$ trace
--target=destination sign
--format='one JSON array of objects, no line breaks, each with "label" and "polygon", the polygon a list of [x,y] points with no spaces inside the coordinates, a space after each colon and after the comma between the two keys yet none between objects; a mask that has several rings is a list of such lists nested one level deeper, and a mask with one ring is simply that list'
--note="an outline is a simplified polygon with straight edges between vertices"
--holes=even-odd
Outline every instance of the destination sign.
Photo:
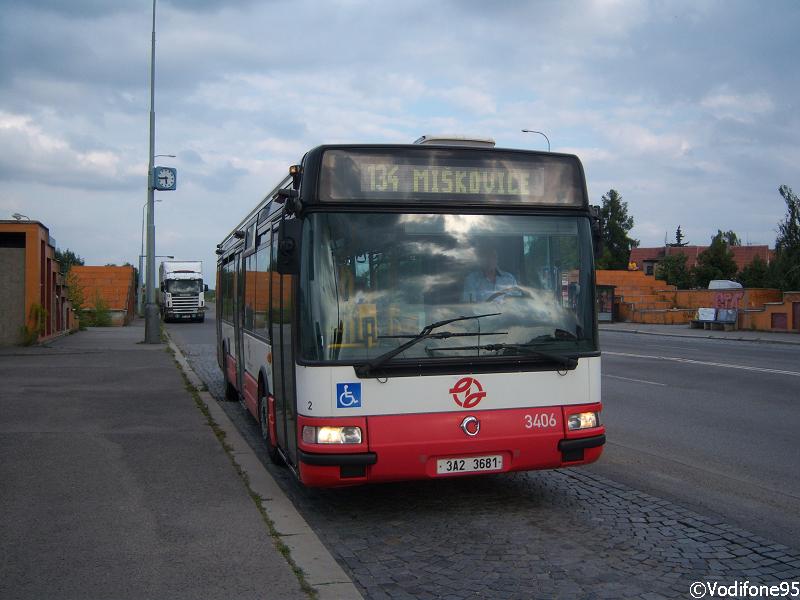
[{"label": "destination sign", "polygon": [[470,149],[414,148],[400,147],[395,150],[347,149],[327,149],[323,154],[319,191],[320,201],[346,202],[350,201],[425,202],[448,201],[468,203],[476,202],[570,206],[583,206],[586,200],[579,163],[575,157],[491,150],[477,151]]},{"label": "destination sign", "polygon": [[382,193],[386,192],[424,194],[495,195],[529,197],[542,195],[544,188],[544,172],[541,166],[526,169],[508,168],[487,168],[466,166],[460,168],[402,165],[387,163],[367,163],[361,171],[360,192]]}]

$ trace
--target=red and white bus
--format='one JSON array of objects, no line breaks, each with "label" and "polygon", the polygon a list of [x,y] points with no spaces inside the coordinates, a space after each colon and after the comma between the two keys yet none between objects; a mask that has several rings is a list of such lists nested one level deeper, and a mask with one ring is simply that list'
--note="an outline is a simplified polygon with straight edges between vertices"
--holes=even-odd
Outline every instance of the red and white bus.
[{"label": "red and white bus", "polygon": [[597,329],[593,259],[599,232],[597,209],[589,206],[582,164],[572,155],[493,148],[493,143],[421,138],[422,143],[406,145],[327,145],[312,149],[218,246],[217,302],[218,358],[230,399],[238,399],[259,423],[271,460],[286,463],[306,486],[326,486],[554,468],[591,463],[599,458],[606,438],[601,421],[601,373]]}]

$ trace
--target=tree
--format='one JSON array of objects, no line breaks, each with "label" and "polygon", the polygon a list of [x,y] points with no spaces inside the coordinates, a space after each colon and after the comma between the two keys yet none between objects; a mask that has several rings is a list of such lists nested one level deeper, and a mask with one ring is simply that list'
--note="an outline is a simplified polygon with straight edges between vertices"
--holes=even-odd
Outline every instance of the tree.
[{"label": "tree", "polygon": [[602,223],[603,253],[597,264],[598,268],[607,269],[627,269],[632,248],[638,246],[639,242],[628,235],[634,224],[634,218],[628,215],[627,204],[616,190],[612,189],[602,197],[601,219]]},{"label": "tree", "polygon": [[719,229],[717,235],[722,237],[730,247],[737,246],[741,246],[741,242],[739,237],[735,232],[731,230],[723,232]]},{"label": "tree", "polygon": [[696,286],[704,288],[708,286],[709,281],[719,279],[731,279],[737,274],[738,268],[734,259],[733,254],[730,250],[726,235],[733,232],[725,232],[719,231],[712,239],[711,244],[708,249],[698,255],[697,265],[692,270],[692,277]]},{"label": "tree", "polygon": [[773,285],[785,291],[800,290],[800,201],[789,186],[783,185],[778,189],[787,206],[787,212],[785,218],[778,226],[778,235],[775,245],[775,259],[771,265],[773,274]]},{"label": "tree", "polygon": [[62,275],[67,274],[73,265],[77,265],[84,266],[84,259],[69,249],[62,251],[56,248],[55,257],[60,264],[60,271]]},{"label": "tree", "polygon": [[676,231],[675,236],[675,243],[671,244],[668,244],[668,246],[673,247],[684,247],[688,245],[688,242],[684,242],[685,237],[681,230],[681,226],[679,225]]},{"label": "tree", "polygon": [[665,257],[657,263],[655,275],[657,279],[664,280],[667,284],[676,286],[679,289],[690,289],[692,286],[692,279],[691,272],[687,265],[687,256],[682,253],[675,253]]},{"label": "tree", "polygon": [[746,265],[737,275],[737,279],[745,288],[759,288],[770,287],[771,283],[771,273],[769,265],[760,256],[756,255],[753,259],[750,264]]},{"label": "tree", "polygon": [[67,295],[73,310],[81,328],[85,328],[84,304],[85,300],[83,289],[74,271],[70,270],[66,275]]}]

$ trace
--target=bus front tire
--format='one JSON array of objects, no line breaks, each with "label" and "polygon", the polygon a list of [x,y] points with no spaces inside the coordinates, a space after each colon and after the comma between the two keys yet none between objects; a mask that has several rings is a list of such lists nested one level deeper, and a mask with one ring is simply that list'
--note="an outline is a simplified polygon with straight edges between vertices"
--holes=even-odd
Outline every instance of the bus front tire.
[{"label": "bus front tire", "polygon": [[[224,385],[225,383],[224,399],[231,402],[235,401],[239,401],[238,393],[236,389],[230,382],[228,379],[227,368],[224,371]],[[226,367],[227,365],[227,356],[226,358]]]},{"label": "bus front tire", "polygon": [[276,446],[271,443],[269,432],[268,409],[268,401],[267,397],[262,395],[259,399],[259,421],[261,432],[261,436],[266,448],[267,454],[271,462],[276,465],[284,465]]}]

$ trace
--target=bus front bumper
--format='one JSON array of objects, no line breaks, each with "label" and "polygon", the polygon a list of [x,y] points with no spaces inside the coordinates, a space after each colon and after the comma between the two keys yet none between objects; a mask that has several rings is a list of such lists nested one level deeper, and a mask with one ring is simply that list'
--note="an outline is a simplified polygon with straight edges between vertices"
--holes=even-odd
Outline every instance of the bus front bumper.
[{"label": "bus front bumper", "polygon": [[[601,411],[601,404],[588,405],[521,409],[362,417],[359,424],[364,432],[364,443],[355,448],[322,448],[301,444],[298,450],[298,468],[301,481],[306,485],[323,487],[355,485],[366,483],[462,476],[566,467],[592,463],[600,457],[606,440],[603,425],[580,431],[565,431],[567,415],[577,411]],[[457,459],[480,460],[490,456],[498,467],[480,471],[442,473],[441,461]],[[469,416],[477,417],[481,424],[478,435],[468,436],[459,425]],[[526,428],[526,424],[546,422],[547,426]],[[301,427],[306,418],[299,416],[298,423]]]}]

